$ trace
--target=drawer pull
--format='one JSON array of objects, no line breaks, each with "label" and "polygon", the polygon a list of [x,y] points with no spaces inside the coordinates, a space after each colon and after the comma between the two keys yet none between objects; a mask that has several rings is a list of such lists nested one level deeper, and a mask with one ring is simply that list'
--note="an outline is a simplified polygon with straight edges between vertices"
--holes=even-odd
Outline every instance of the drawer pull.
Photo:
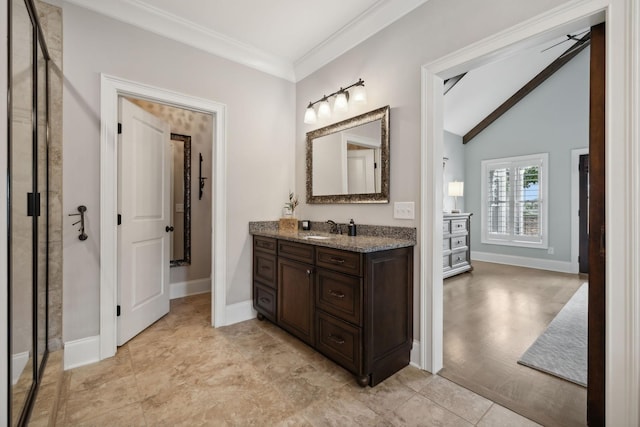
[{"label": "drawer pull", "polygon": [[345,262],[345,260],[341,258],[334,257],[330,257],[330,261],[335,263],[344,264]]},{"label": "drawer pull", "polygon": [[263,265],[259,268],[262,270],[271,270],[271,267],[269,266]]},{"label": "drawer pull", "polygon": [[458,256],[457,259],[457,261],[462,261],[462,257],[460,256]]},{"label": "drawer pull", "polygon": [[345,297],[345,294],[341,292],[333,290],[329,290],[328,294],[335,298],[342,299]]},{"label": "drawer pull", "polygon": [[260,297],[259,300],[261,302],[266,304],[270,303],[270,299],[264,297]]},{"label": "drawer pull", "polygon": [[334,336],[334,335],[330,333],[328,336],[328,338],[338,345],[342,345],[346,342],[345,341],[342,337],[338,336]]}]

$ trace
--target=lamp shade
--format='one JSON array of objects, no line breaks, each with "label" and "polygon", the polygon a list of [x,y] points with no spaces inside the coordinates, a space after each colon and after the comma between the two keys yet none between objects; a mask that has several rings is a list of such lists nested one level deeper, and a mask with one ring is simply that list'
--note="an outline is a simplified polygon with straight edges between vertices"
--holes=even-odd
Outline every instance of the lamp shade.
[{"label": "lamp shade", "polygon": [[339,92],[336,96],[336,98],[334,104],[334,111],[337,112],[346,112],[348,109],[348,102],[346,92]]},{"label": "lamp shade", "polygon": [[308,124],[312,124],[316,123],[317,119],[316,113],[313,107],[311,106],[306,109],[304,117],[304,123]]},{"label": "lamp shade", "polygon": [[358,85],[353,88],[350,93],[352,101],[356,104],[366,104],[367,102],[367,94],[364,85]]},{"label": "lamp shade", "polygon": [[448,183],[448,195],[454,197],[460,197],[464,195],[464,182],[453,181]]},{"label": "lamp shade", "polygon": [[330,117],[331,115],[331,109],[328,101],[325,99],[318,104],[318,110],[317,117],[321,119],[326,119]]}]

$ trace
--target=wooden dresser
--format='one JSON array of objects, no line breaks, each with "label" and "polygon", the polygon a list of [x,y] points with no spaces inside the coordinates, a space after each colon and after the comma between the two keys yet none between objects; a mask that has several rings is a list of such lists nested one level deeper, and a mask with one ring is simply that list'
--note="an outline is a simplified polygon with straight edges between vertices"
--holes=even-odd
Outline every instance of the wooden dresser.
[{"label": "wooden dresser", "polygon": [[443,214],[443,278],[450,277],[473,269],[470,256],[470,221],[471,213],[460,213],[456,214]]},{"label": "wooden dresser", "polygon": [[375,385],[409,364],[413,338],[413,246],[364,253],[263,236],[253,235],[253,289],[254,307],[260,319],[268,319],[353,373],[361,386]]}]

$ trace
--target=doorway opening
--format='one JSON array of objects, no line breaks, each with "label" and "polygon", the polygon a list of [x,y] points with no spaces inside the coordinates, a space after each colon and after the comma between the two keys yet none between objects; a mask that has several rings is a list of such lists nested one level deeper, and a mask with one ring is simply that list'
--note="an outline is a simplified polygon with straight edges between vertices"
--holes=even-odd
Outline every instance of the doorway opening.
[{"label": "doorway opening", "polygon": [[118,198],[117,184],[118,170],[118,134],[117,130],[119,97],[130,97],[212,115],[214,129],[210,143],[213,159],[210,165],[203,165],[203,174],[207,174],[210,179],[207,183],[212,186],[211,209],[212,216],[211,239],[211,283],[212,291],[211,318],[213,327],[225,325],[226,288],[226,106],[216,102],[102,74],[101,79],[101,231],[100,328],[100,360],[112,356],[116,353],[117,333],[117,320],[118,234],[117,216]]},{"label": "doorway opening", "polygon": [[[442,257],[442,189],[443,185],[442,170],[443,146],[443,79],[456,76],[477,65],[508,56],[515,50],[535,44],[603,22],[605,17],[601,8],[593,8],[586,4],[565,8],[562,12],[555,11],[468,47],[448,56],[423,66],[423,116],[422,173],[422,218],[421,241],[432,243],[424,247],[421,256],[421,271],[425,272],[421,280],[421,331],[420,356],[423,368],[436,374],[443,366],[443,293],[441,261]],[[598,405],[604,415],[604,388],[602,388]],[[604,341],[602,347],[602,370],[604,374]],[[607,67],[614,69],[611,62],[607,62]],[[622,403],[631,408],[629,400]],[[631,107],[624,103],[623,111]],[[600,320],[602,327],[604,320],[604,312]],[[607,298],[607,306],[611,305],[611,299]],[[607,268],[607,277],[613,273]],[[607,120],[612,120],[612,116],[607,114]],[[607,384],[611,385],[611,380],[607,377]],[[603,304],[604,296],[598,301]],[[622,374],[616,370],[616,377]],[[607,256],[607,264],[612,260]],[[611,157],[606,163],[611,164]]]}]

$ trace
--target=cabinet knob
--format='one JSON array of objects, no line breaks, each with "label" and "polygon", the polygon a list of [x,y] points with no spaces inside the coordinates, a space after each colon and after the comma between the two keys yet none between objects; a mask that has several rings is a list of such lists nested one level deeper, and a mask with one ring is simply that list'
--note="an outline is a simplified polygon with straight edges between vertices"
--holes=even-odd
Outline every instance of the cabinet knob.
[{"label": "cabinet knob", "polygon": [[307,269],[306,272],[308,276],[310,276],[312,272],[311,269]]}]

